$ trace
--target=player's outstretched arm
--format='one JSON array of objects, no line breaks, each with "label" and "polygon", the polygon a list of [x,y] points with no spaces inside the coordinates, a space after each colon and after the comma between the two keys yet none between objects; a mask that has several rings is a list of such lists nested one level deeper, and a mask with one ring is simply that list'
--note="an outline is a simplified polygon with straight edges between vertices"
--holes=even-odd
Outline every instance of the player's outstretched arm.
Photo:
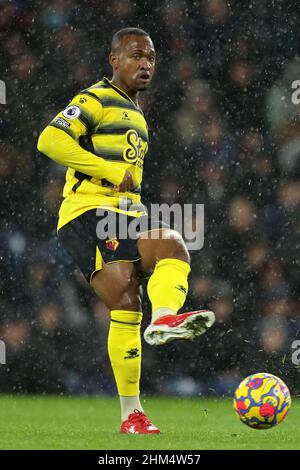
[{"label": "player's outstretched arm", "polygon": [[76,140],[62,130],[52,126],[47,126],[41,134],[39,138],[37,147],[39,151],[58,163],[74,169],[80,172],[98,179],[106,178],[106,179],[116,186],[121,185],[127,173],[124,169],[117,168],[102,158],[91,153],[82,148]]}]

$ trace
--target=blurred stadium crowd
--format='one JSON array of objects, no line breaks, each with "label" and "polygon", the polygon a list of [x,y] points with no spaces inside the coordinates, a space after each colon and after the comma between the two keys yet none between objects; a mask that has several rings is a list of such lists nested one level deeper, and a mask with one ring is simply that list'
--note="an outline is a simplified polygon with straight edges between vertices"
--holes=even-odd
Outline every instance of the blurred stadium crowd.
[{"label": "blurred stadium crowd", "polygon": [[[138,26],[150,32],[158,53],[157,73],[150,91],[143,94],[142,103],[150,129],[151,141],[144,172],[144,203],[205,203],[205,244],[202,250],[192,253],[192,271],[186,307],[196,309],[208,307],[216,312],[217,322],[212,331],[194,343],[174,344],[156,349],[144,344],[143,369],[143,390],[148,393],[184,394],[227,394],[247,373],[263,371],[274,373],[284,379],[293,391],[299,391],[299,370],[291,361],[293,340],[300,339],[299,293],[300,107],[291,102],[292,82],[300,76],[298,8],[296,2],[259,0],[249,2],[216,0],[134,2],[126,0],[0,1],[0,77],[7,85],[7,105],[0,108],[0,174],[1,196],[0,247],[0,336],[7,346],[7,365],[0,365],[0,391],[90,394],[113,393],[115,389],[106,349],[108,313],[56,240],[56,226],[65,170],[37,153],[36,144],[39,133],[55,114],[66,106],[74,94],[111,73],[107,61],[112,33],[125,26]],[[150,320],[149,304],[145,296],[144,324]]]}]

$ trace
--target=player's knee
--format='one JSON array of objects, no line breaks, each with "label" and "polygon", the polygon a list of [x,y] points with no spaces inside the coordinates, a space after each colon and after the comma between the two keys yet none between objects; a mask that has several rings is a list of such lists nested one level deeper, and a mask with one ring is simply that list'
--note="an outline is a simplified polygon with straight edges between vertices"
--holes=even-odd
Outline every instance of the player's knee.
[{"label": "player's knee", "polygon": [[152,273],[158,261],[163,259],[172,258],[180,260],[190,264],[190,257],[184,241],[178,231],[170,229],[161,230],[158,238],[149,238],[148,235],[139,239],[138,246],[139,252],[141,256],[141,270],[146,273]]},{"label": "player's knee", "polygon": [[128,296],[125,292],[119,299],[114,302],[114,306],[110,309],[113,310],[123,310],[127,311],[140,312],[142,308],[141,301],[141,297],[138,293],[129,295]]},{"label": "player's knee", "polygon": [[141,305],[142,301],[141,296],[141,291],[139,285],[139,279],[132,271],[128,272],[123,270],[122,275],[119,273],[115,273],[114,277],[102,275],[104,273],[96,274],[91,284],[95,292],[98,296],[110,310],[118,310],[141,311]]},{"label": "player's knee", "polygon": [[134,276],[124,278],[121,285],[118,293],[115,297],[114,301],[115,305],[114,309],[132,311],[141,311],[141,290],[138,279]]},{"label": "player's knee", "polygon": [[169,232],[170,236],[169,241],[171,241],[170,246],[170,253],[168,257],[178,259],[187,263],[190,264],[190,256],[184,241],[180,233],[174,230],[170,230]]},{"label": "player's knee", "polygon": [[176,244],[175,249],[174,258],[179,259],[189,264],[190,264],[191,261],[189,253],[185,244],[182,238],[177,240],[176,239]]}]

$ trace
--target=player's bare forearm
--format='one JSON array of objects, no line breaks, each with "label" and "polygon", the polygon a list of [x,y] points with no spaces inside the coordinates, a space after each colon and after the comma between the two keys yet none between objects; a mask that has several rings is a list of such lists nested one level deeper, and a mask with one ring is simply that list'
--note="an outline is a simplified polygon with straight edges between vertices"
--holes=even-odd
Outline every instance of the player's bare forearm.
[{"label": "player's bare forearm", "polygon": [[65,166],[72,168],[85,174],[100,179],[104,178],[106,179],[116,186],[121,185],[126,177],[126,171],[122,169],[117,168],[102,158],[94,155],[94,154],[83,149],[78,143],[78,142],[62,130],[56,128],[48,125],[41,134],[39,138],[37,147],[39,151],[56,162]]}]

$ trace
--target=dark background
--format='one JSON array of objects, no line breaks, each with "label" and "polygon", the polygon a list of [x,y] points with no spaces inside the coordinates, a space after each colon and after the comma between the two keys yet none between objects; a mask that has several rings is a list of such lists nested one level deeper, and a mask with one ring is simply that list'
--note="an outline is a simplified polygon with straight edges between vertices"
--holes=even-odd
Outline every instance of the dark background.
[{"label": "dark background", "polygon": [[[111,74],[107,59],[112,33],[126,26],[141,27],[150,33],[158,53],[157,71],[151,90],[142,95],[142,105],[149,124],[151,141],[145,164],[143,190],[144,202],[205,203],[205,245],[201,251],[192,252],[192,271],[186,309],[212,308],[218,320],[210,332],[193,343],[180,343],[154,349],[144,343],[142,390],[146,393],[185,395],[229,395],[241,379],[250,373],[262,371],[278,374],[295,393],[299,392],[299,369],[291,363],[292,342],[300,336],[299,298],[300,108],[291,102],[292,82],[300,77],[300,44],[299,9],[297,2],[256,0],[248,2],[218,0],[192,1],[8,1],[0,0],[0,77],[7,85],[7,105],[0,105],[0,212],[0,336],[7,346],[7,365],[0,365],[0,392],[17,392],[77,394],[105,394],[116,393],[106,348],[109,319],[107,310],[96,297],[57,241],[56,227],[65,170],[36,152],[36,141],[41,130],[82,89]],[[145,296],[144,327],[150,320],[149,304]]]}]

